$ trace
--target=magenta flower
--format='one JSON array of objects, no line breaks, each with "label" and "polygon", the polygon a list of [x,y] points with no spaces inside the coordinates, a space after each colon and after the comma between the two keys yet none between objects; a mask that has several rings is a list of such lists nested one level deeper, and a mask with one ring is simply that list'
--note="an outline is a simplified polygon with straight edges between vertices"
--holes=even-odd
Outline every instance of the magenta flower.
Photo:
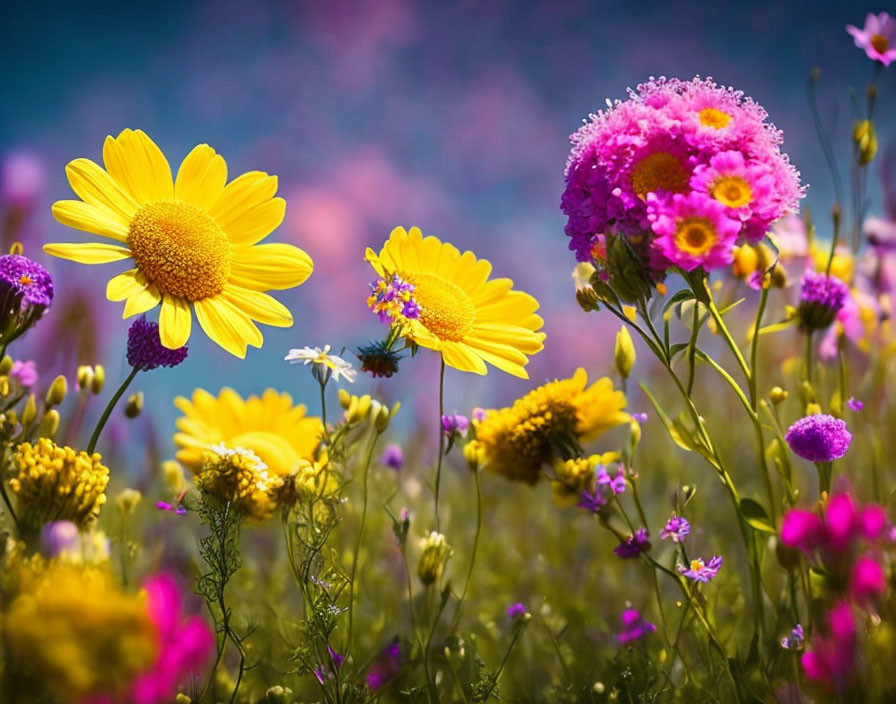
[{"label": "magenta flower", "polygon": [[851,443],[852,437],[844,421],[825,414],[815,414],[803,418],[795,422],[787,431],[785,439],[793,452],[800,457],[812,462],[831,462],[844,456]]},{"label": "magenta flower", "polygon": [[864,402],[860,401],[853,397],[851,397],[846,401],[846,406],[851,410],[855,412],[861,412],[864,408]]},{"label": "magenta flower", "polygon": [[876,15],[869,13],[866,17],[864,27],[860,29],[853,25],[847,25],[846,30],[854,39],[857,47],[864,50],[869,58],[887,66],[896,59],[896,21],[886,11]]},{"label": "magenta flower", "polygon": [[633,534],[618,544],[614,549],[614,553],[619,557],[625,559],[635,558],[652,548],[649,539],[649,535],[646,529],[640,528]]},{"label": "magenta flower", "polygon": [[447,435],[461,434],[465,433],[469,426],[469,418],[456,412],[452,414],[446,414],[441,416],[441,423],[444,434]]},{"label": "magenta flower", "polygon": [[20,385],[24,388],[30,388],[36,386],[39,377],[36,368],[36,363],[32,360],[22,361],[16,359],[10,372],[9,376],[17,380]]},{"label": "magenta flower", "polygon": [[702,558],[692,559],[688,567],[680,563],[676,566],[679,573],[689,578],[699,582],[706,583],[713,579],[719,571],[723,561],[721,556],[713,556],[707,564]]},{"label": "magenta flower", "polygon": [[161,704],[172,701],[179,690],[179,685],[205,665],[215,646],[214,634],[199,616],[184,617],[180,593],[172,576],[160,573],[145,584],[150,622],[156,627],[158,642],[158,653],[155,664],[147,671],[139,675],[131,686],[128,700],[136,704]]},{"label": "magenta flower", "polygon": [[520,602],[516,602],[508,607],[506,610],[506,615],[509,621],[514,621],[524,618],[527,612],[525,605]]},{"label": "magenta flower", "polygon": [[365,677],[365,683],[371,690],[375,691],[383,687],[395,677],[401,667],[402,659],[400,643],[397,640],[382,650],[379,654]]},{"label": "magenta flower", "polygon": [[666,523],[660,534],[660,538],[664,540],[669,539],[676,543],[683,542],[690,531],[690,524],[686,519],[673,513]]},{"label": "magenta flower", "polygon": [[881,565],[875,559],[865,554],[857,559],[853,568],[850,582],[849,593],[854,602],[863,603],[884,593],[887,585],[885,573]]},{"label": "magenta flower", "polygon": [[802,328],[810,331],[826,329],[832,324],[850,296],[850,291],[846,284],[838,278],[813,271],[806,271],[802,279],[798,315]]},{"label": "magenta flower", "polygon": [[649,633],[657,630],[655,625],[643,619],[637,610],[633,609],[626,609],[621,614],[621,618],[623,626],[623,631],[617,634],[618,641],[622,644],[626,644],[637,640]]},{"label": "magenta flower", "polygon": [[804,653],[801,659],[804,670],[809,678],[831,686],[842,685],[853,672],[856,646],[856,629],[854,617],[850,605],[845,602],[839,602],[828,614],[825,625],[824,633],[816,633],[812,639],[811,649]]},{"label": "magenta flower", "polygon": [[792,509],[783,517],[781,529],[781,540],[785,545],[799,549],[806,553],[810,553],[825,539],[825,527],[821,517],[812,512],[799,509]]},{"label": "magenta flower", "polygon": [[799,624],[797,624],[788,635],[782,638],[780,642],[782,648],[789,650],[798,650],[802,649],[805,639],[805,635],[803,627]]}]

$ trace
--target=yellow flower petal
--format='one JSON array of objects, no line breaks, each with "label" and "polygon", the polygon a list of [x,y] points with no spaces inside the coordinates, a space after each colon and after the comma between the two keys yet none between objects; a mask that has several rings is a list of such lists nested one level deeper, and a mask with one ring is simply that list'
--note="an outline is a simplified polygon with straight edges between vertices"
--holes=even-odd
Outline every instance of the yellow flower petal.
[{"label": "yellow flower petal", "polygon": [[105,207],[91,204],[78,200],[62,200],[54,203],[52,207],[52,213],[58,222],[73,228],[114,239],[121,242],[127,242],[128,229],[120,217]]},{"label": "yellow flower petal", "polygon": [[165,294],[163,298],[159,319],[159,331],[162,345],[170,349],[177,349],[185,345],[190,335],[192,317],[188,303],[180,298]]},{"label": "yellow flower petal", "polygon": [[43,245],[43,251],[50,255],[84,264],[98,264],[118,261],[131,257],[130,249],[113,245],[98,243],[55,243]]},{"label": "yellow flower petal", "polygon": [[251,171],[241,175],[228,184],[224,189],[219,199],[209,210],[209,214],[226,230],[226,225],[244,212],[274,197],[278,186],[278,178],[261,171]]},{"label": "yellow flower petal", "polygon": [[222,297],[218,296],[195,301],[194,307],[198,321],[205,332],[211,339],[233,355],[245,359],[247,345],[251,344],[259,348],[263,340],[260,332],[251,321],[247,315],[226,301]]},{"label": "yellow flower petal", "polygon": [[312,259],[302,250],[292,245],[280,243],[258,245],[250,248],[234,249],[230,280],[234,284],[248,289],[261,291],[272,289],[276,290],[292,288],[301,284],[309,277],[313,269]]},{"label": "yellow flower petal", "polygon": [[178,171],[174,189],[175,199],[195,205],[203,210],[207,211],[218,201],[225,187],[227,176],[227,166],[223,158],[219,155],[208,144],[199,144],[184,159]]},{"label": "yellow flower petal", "polygon": [[254,245],[280,226],[285,216],[286,202],[283,198],[273,198],[242,212],[232,219],[225,223],[219,222],[233,245],[240,246]]},{"label": "yellow flower petal", "polygon": [[440,347],[445,364],[461,371],[465,371],[483,375],[487,373],[487,368],[482,358],[466,344],[451,342],[443,342]]},{"label": "yellow flower petal", "polygon": [[104,207],[120,219],[123,224],[127,224],[139,207],[135,200],[105,171],[98,165],[86,158],[79,158],[70,162],[66,167],[66,173],[70,184],[74,192],[85,202]]},{"label": "yellow flower petal", "polygon": [[129,297],[126,302],[122,316],[125,319],[145,312],[155,307],[161,303],[162,296],[155,285],[149,285],[147,288]]},{"label": "yellow flower petal", "polygon": [[289,310],[275,299],[264,293],[243,288],[231,284],[226,288],[222,295],[231,303],[248,315],[252,319],[267,325],[282,327],[290,327],[293,323],[293,317]]},{"label": "yellow flower petal", "polygon": [[147,289],[148,283],[145,278],[140,274],[138,269],[132,269],[114,277],[108,282],[106,292],[107,299],[111,301],[120,301],[125,300]]},{"label": "yellow flower petal", "polygon": [[106,168],[111,176],[127,191],[139,206],[152,202],[174,198],[174,190],[170,167],[164,155],[157,145],[142,131],[125,129],[115,138],[108,136],[103,146],[103,157]]}]

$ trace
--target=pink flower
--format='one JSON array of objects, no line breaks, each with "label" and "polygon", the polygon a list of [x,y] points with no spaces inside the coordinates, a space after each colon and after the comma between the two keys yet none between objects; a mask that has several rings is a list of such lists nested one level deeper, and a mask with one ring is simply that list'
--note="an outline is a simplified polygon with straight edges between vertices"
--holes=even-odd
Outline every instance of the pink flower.
[{"label": "pink flower", "polygon": [[797,548],[808,553],[820,544],[825,534],[825,528],[822,520],[819,516],[812,512],[799,509],[793,509],[784,516],[781,529],[781,540],[787,546]]},{"label": "pink flower", "polygon": [[149,617],[156,629],[158,641],[158,654],[155,664],[147,671],[140,674],[132,684],[129,699],[135,704],[162,704],[173,700],[182,681],[205,664],[214,647],[214,636],[204,620],[195,615],[184,619],[180,592],[173,577],[167,574],[159,574],[145,584]]},{"label": "pink flower", "polygon": [[869,556],[865,555],[858,558],[853,568],[850,583],[850,595],[854,601],[862,603],[875,596],[883,594],[886,589],[886,579],[883,569],[879,563]]},{"label": "pink flower", "polygon": [[43,193],[46,181],[44,163],[35,155],[28,152],[13,152],[5,156],[0,167],[0,197],[5,205],[25,211],[34,209]]},{"label": "pink flower", "polygon": [[740,229],[740,222],[730,217],[724,205],[702,193],[693,192],[687,195],[657,196],[650,193],[647,198],[648,216],[653,230],[657,236],[653,243],[653,251],[657,258],[690,271],[700,266],[710,269],[728,266],[733,260],[733,248]]},{"label": "pink flower", "polygon": [[855,623],[851,608],[847,602],[840,602],[828,613],[825,634],[815,634],[812,640],[812,648],[803,654],[801,661],[807,676],[811,679],[831,685],[841,685],[852,673],[854,667],[856,631]]},{"label": "pink flower", "polygon": [[30,388],[36,386],[39,377],[36,368],[36,363],[32,360],[22,361],[16,359],[10,372],[10,376],[16,379],[23,388]]},{"label": "pink flower", "polygon": [[881,12],[878,16],[870,12],[866,17],[864,28],[860,29],[853,25],[847,25],[846,30],[854,38],[856,46],[864,50],[870,59],[878,61],[887,66],[896,59],[896,22],[887,12]]}]

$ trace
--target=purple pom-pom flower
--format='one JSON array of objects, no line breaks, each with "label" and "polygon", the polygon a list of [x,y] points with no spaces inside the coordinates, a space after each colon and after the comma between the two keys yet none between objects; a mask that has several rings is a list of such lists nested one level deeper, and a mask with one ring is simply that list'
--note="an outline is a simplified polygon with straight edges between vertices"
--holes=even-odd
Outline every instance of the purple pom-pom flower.
[{"label": "purple pom-pom flower", "polygon": [[852,435],[844,421],[825,414],[815,414],[803,418],[795,422],[787,431],[785,439],[793,452],[800,457],[809,461],[817,463],[829,463],[844,456],[851,443]]},{"label": "purple pom-pom flower", "polygon": [[137,319],[130,327],[128,331],[127,350],[127,360],[131,367],[144,371],[148,371],[161,367],[174,367],[180,364],[186,359],[188,352],[187,345],[173,350],[168,348],[161,343],[158,323],[147,321],[145,316]]}]

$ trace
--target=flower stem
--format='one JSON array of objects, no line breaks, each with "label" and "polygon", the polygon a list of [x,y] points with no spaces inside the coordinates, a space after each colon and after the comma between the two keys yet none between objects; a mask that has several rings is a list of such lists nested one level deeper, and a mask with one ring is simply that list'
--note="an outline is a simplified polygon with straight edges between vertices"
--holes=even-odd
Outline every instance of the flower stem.
[{"label": "flower stem", "polygon": [[439,449],[435,476],[434,491],[435,518],[436,530],[440,530],[439,502],[441,475],[445,445],[445,433],[443,432],[441,419],[444,412],[444,379],[446,366],[443,357],[440,358],[439,393],[439,412],[437,426],[439,437]]},{"label": "flower stem", "polygon": [[141,369],[134,367],[124,381],[112,397],[103,412],[93,432],[87,447],[87,454],[93,454],[100,436],[115,406],[136,376]]},{"label": "flower stem", "polygon": [[468,591],[474,569],[482,527],[483,505],[480,470],[478,466],[474,471],[476,489],[477,505],[477,517],[476,528],[471,553],[468,571],[465,580],[463,589],[457,603],[450,631],[453,633],[457,628],[460,617],[461,608]]}]

